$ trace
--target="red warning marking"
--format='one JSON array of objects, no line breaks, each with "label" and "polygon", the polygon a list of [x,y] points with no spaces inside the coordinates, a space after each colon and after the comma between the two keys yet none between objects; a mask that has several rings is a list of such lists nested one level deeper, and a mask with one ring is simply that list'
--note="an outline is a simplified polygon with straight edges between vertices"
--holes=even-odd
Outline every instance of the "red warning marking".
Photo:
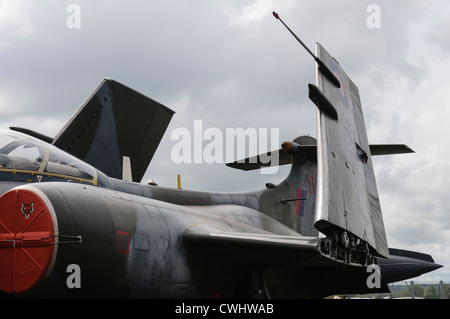
[{"label": "red warning marking", "polygon": [[129,252],[129,236],[128,232],[121,231],[117,231],[116,235],[117,239],[117,251],[120,253],[128,254]]},{"label": "red warning marking", "polygon": [[315,195],[316,190],[316,186],[315,177],[308,174],[307,173],[308,186],[309,194]]},{"label": "red warning marking", "polygon": [[[54,236],[55,231],[54,226],[56,222],[53,218],[48,207],[39,195],[29,190],[22,189],[9,191],[0,197],[0,289],[8,293],[18,293],[26,291],[32,288],[35,284],[39,282],[46,273],[50,265],[54,252]],[[31,214],[31,205],[28,211],[29,215],[24,215],[23,211],[25,203],[33,203]]]},{"label": "red warning marking", "polygon": [[306,191],[300,188],[297,188],[296,198],[298,199],[296,202],[295,214],[298,216],[303,217],[304,215],[305,208],[305,204],[303,200],[299,200],[305,198],[306,198]]}]

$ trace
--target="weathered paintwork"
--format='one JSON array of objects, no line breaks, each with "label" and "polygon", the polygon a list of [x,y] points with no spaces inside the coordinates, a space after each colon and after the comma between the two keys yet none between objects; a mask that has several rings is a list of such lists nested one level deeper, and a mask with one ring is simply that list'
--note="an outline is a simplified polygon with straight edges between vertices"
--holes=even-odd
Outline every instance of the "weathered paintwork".
[{"label": "weathered paintwork", "polygon": [[337,117],[330,117],[327,112],[319,109],[317,115],[318,137],[318,193],[316,223],[316,227],[324,233],[329,235],[335,227],[348,231],[368,243],[376,255],[389,257],[388,247],[370,151],[358,89],[336,61],[321,45],[317,43],[316,47],[317,55],[329,68],[339,80],[342,85],[338,88],[331,83],[317,69],[317,85],[337,113]]},{"label": "weathered paintwork", "polygon": [[[427,255],[387,249],[371,160],[360,107],[352,106],[351,115],[343,114],[346,104],[336,105],[336,93],[318,69],[320,91],[311,92],[311,98],[318,107],[319,139],[303,136],[284,143],[276,152],[280,157],[280,165],[291,164],[291,172],[279,185],[267,184],[265,189],[253,192],[235,193],[202,192],[148,185],[117,179],[125,175],[122,158],[130,156],[133,179],[140,179],[167,127],[173,111],[112,80],[104,80],[59,134],[53,139],[25,129],[14,128],[26,134],[0,132],[0,141],[7,141],[0,149],[0,229],[0,288],[6,293],[21,297],[94,298],[227,298],[239,297],[260,298],[319,298],[335,293],[361,293],[387,290],[387,283],[414,276],[440,267]],[[366,268],[370,262],[378,262],[383,280],[377,289],[368,288]],[[228,164],[232,167],[247,170],[265,166],[258,158]],[[382,145],[372,148],[379,154],[408,151],[406,147]],[[139,140],[150,144],[136,149]],[[350,82],[348,78],[342,87],[344,94]],[[143,160],[135,159],[148,151]]]}]

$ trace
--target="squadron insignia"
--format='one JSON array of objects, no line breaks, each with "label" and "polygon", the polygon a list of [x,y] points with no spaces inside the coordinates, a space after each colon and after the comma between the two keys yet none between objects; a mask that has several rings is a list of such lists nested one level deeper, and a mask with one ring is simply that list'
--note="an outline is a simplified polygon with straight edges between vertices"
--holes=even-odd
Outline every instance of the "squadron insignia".
[{"label": "squadron insignia", "polygon": [[27,204],[23,202],[22,203],[21,211],[25,218],[26,219],[28,220],[31,214],[33,213],[34,209],[34,202]]}]

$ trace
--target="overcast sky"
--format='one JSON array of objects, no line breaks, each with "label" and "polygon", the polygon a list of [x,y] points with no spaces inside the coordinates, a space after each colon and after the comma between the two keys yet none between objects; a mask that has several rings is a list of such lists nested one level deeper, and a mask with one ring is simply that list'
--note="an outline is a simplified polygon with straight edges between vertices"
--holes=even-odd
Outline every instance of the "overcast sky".
[{"label": "overcast sky", "polygon": [[[178,141],[171,140],[171,133],[182,126],[193,132],[194,120],[202,120],[203,129],[212,128],[274,128],[279,130],[279,142],[306,134],[316,137],[316,108],[308,98],[307,84],[315,82],[314,61],[271,14],[276,10],[283,19],[312,50],[318,41],[333,55],[359,88],[370,143],[405,143],[415,150],[415,154],[374,158],[374,164],[389,246],[430,253],[444,268],[419,279],[450,281],[450,178],[450,98],[450,42],[448,37],[450,2],[443,0],[321,0],[317,1],[233,0],[157,0],[82,0],[0,0],[0,127],[19,126],[54,136],[104,77],[110,77],[160,102],[176,112],[144,179],[154,178],[160,185],[176,187],[176,174],[182,174],[182,188],[221,191],[261,190],[266,182],[280,183],[290,168],[283,167],[275,175],[236,171],[222,164],[175,164],[171,159],[171,151]],[[376,4],[379,11],[368,11],[370,4]]]}]

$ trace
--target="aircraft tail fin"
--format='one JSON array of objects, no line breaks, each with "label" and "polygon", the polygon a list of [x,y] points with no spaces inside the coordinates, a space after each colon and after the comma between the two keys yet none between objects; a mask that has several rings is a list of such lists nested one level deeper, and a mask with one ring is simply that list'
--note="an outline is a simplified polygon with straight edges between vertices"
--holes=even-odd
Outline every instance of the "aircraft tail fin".
[{"label": "aircraft tail fin", "polygon": [[105,78],[78,110],[53,140],[53,144],[60,148],[92,165],[107,175],[119,179],[123,178],[123,158],[130,158],[133,181],[140,182],[169,124],[174,112],[163,105],[113,80]]},{"label": "aircraft tail fin", "polygon": [[[286,179],[278,185],[267,183],[266,188],[259,193],[260,208],[263,212],[292,229],[305,236],[317,236],[318,232],[314,227],[316,186],[317,152],[316,139],[309,136],[300,136],[291,141],[287,141],[283,143],[281,148],[268,153],[259,155],[230,163],[226,166],[246,171],[253,170],[275,165],[283,165],[292,164],[290,172]],[[265,161],[269,156],[273,157],[278,156],[279,160],[275,163]]]}]

